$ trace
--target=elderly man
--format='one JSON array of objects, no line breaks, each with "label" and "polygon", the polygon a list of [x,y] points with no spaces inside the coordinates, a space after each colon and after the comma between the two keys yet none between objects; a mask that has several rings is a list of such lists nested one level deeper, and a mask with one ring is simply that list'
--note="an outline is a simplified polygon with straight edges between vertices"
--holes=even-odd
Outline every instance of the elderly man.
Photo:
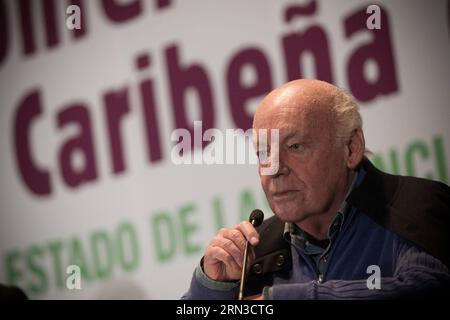
[{"label": "elderly man", "polygon": [[[296,80],[283,85],[266,96],[255,113],[253,129],[279,130],[279,143],[276,148],[267,143],[268,159],[278,159],[278,171],[269,175],[260,174],[264,164],[259,165],[261,184],[275,216],[266,220],[257,230],[246,220],[235,227],[220,230],[210,243],[193,277],[189,291],[182,297],[190,299],[235,299],[238,292],[245,242],[249,241],[255,248],[250,256],[251,266],[248,271],[247,297],[261,299],[367,299],[439,296],[448,292],[450,285],[449,267],[450,263],[450,188],[444,184],[417,178],[389,175],[377,170],[364,155],[365,144],[361,118],[356,104],[350,95],[330,84],[316,80]],[[277,156],[270,152],[278,148]]]}]

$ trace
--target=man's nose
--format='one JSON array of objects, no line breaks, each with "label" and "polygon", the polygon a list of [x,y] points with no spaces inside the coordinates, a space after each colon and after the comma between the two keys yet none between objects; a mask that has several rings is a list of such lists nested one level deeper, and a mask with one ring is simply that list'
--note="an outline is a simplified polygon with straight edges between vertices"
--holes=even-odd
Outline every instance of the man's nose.
[{"label": "man's nose", "polygon": [[273,178],[277,178],[281,176],[286,176],[290,173],[290,169],[283,156],[280,152],[278,155],[278,168],[277,172],[270,176]]}]

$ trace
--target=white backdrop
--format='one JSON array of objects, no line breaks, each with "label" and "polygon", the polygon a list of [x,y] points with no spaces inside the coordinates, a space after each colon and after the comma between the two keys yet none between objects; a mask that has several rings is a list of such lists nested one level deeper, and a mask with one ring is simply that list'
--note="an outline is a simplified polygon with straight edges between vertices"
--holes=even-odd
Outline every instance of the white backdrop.
[{"label": "white backdrop", "polygon": [[[40,1],[33,1],[30,7],[32,38],[24,45],[27,8],[20,10],[19,1],[0,1],[0,102],[0,282],[19,285],[32,298],[42,299],[117,298],[178,299],[188,287],[192,273],[210,239],[220,226],[236,224],[257,206],[270,216],[254,165],[174,165],[171,160],[171,132],[178,127],[171,92],[185,103],[187,124],[206,118],[196,87],[180,90],[194,81],[209,85],[212,99],[203,105],[212,116],[212,126],[222,129],[243,127],[266,90],[265,85],[275,87],[289,80],[286,64],[296,45],[317,48],[316,56],[309,51],[301,57],[301,68],[290,62],[291,74],[307,78],[330,78],[337,85],[350,90],[360,101],[367,146],[374,152],[374,162],[389,172],[427,177],[449,183],[450,151],[450,121],[449,1],[378,1],[383,11],[380,30],[367,30],[365,9],[373,3],[364,1],[128,1],[81,1],[84,34],[77,39],[66,27],[68,1],[55,1],[53,37],[47,31],[44,16]],[[119,133],[123,163],[114,168],[110,147],[111,136],[104,96],[113,92],[127,92],[128,96],[112,95],[119,102],[110,106],[120,120]],[[151,110],[148,101],[143,103],[140,86],[145,80],[152,83],[156,124],[149,125],[150,136],[158,141],[161,149],[159,161],[149,160],[144,110]],[[227,80],[234,59],[249,59],[238,77],[242,87],[256,88],[241,105],[242,117],[236,118],[240,104],[229,100],[247,94],[231,90]],[[66,267],[71,264],[81,265],[84,273],[81,290],[66,289]],[[74,146],[76,137],[83,137],[83,147],[92,146],[92,159]],[[29,158],[36,169],[48,174],[48,179],[34,176],[29,166],[19,164]],[[143,54],[149,56],[149,66],[138,71],[135,59]],[[85,178],[76,184],[62,173],[67,169]],[[367,86],[356,77],[361,69]],[[81,174],[89,162],[92,170],[86,175]],[[168,62],[174,50],[177,61]],[[285,49],[283,39],[292,47]],[[60,156],[67,151],[68,160]],[[287,22],[284,16],[293,12]],[[362,68],[356,63],[362,58]]]}]

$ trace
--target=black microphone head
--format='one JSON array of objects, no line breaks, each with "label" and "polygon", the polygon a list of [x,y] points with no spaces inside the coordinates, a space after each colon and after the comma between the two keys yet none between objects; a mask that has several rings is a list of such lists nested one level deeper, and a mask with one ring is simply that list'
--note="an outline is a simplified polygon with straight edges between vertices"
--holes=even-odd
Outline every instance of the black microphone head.
[{"label": "black microphone head", "polygon": [[262,211],[259,209],[254,209],[250,215],[249,220],[253,225],[254,227],[258,227],[262,223],[264,219],[264,215]]}]

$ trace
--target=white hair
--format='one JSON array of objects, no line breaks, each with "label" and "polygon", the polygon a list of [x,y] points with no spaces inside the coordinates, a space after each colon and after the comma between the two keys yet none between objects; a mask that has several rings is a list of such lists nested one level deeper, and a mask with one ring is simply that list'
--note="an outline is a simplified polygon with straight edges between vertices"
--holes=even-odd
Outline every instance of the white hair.
[{"label": "white hair", "polygon": [[350,93],[342,89],[338,88],[334,97],[334,101],[331,108],[335,118],[336,127],[336,132],[337,142],[340,143],[346,144],[350,138],[352,132],[356,129],[362,129],[362,118],[359,112],[359,107],[354,98]]}]

